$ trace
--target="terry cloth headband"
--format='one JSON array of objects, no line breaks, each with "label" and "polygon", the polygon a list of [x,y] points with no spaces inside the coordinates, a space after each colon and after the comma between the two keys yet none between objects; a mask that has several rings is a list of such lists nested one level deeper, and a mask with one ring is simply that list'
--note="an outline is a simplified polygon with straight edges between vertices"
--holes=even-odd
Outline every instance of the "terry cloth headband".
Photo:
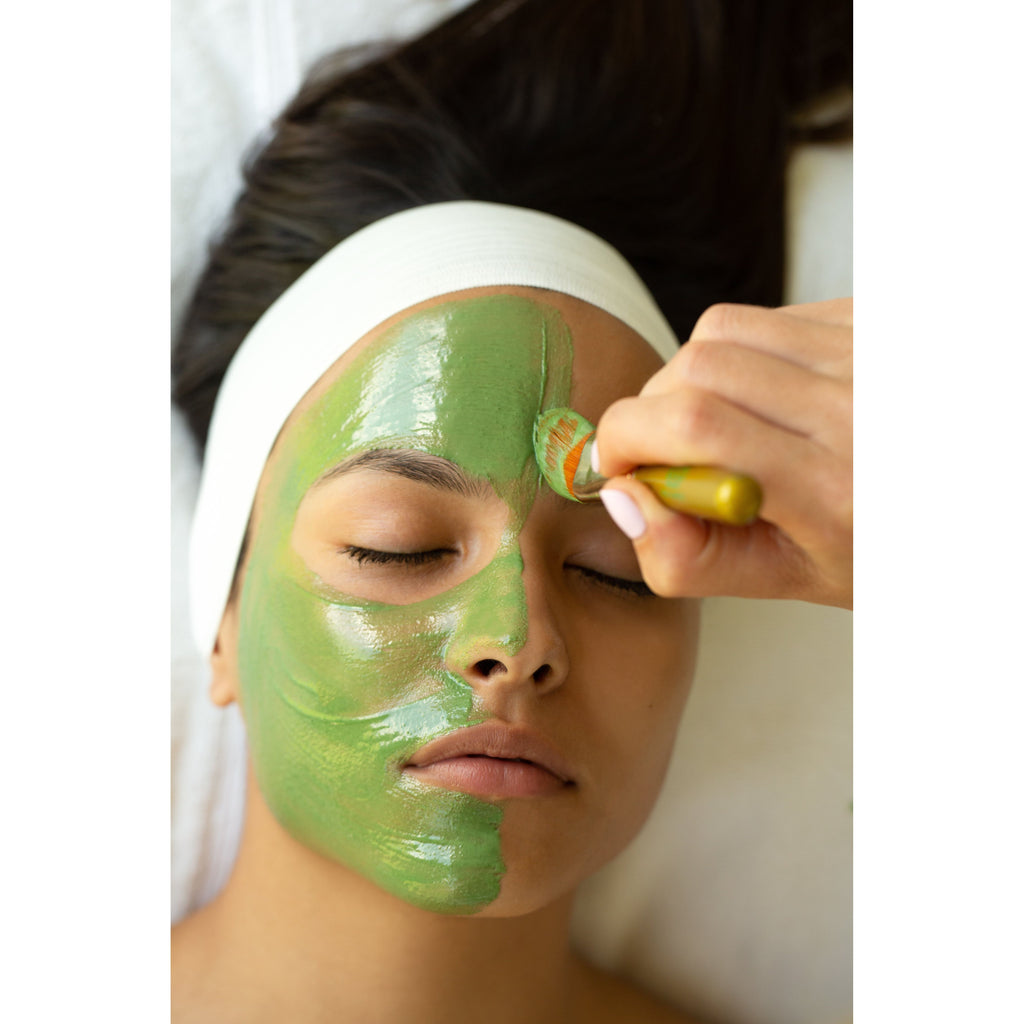
[{"label": "terry cloth headband", "polygon": [[316,262],[269,307],[242,342],[223,379],[212,416],[191,535],[190,556],[190,607],[195,640],[204,655],[212,651],[262,470],[279,431],[304,394],[348,348],[393,314],[437,296],[474,287],[505,285],[533,286],[562,292],[599,307],[637,331],[666,361],[680,348],[675,335],[636,272],[615,249],[590,232],[557,217],[526,209],[476,201],[457,201],[417,207],[381,219],[351,235]]}]

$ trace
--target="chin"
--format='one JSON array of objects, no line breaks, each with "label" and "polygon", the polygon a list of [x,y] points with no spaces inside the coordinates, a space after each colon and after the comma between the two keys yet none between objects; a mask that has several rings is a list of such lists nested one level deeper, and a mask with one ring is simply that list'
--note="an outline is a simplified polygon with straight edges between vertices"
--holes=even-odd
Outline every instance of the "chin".
[{"label": "chin", "polygon": [[519,872],[512,868],[502,879],[499,894],[493,901],[475,912],[466,916],[493,920],[525,917],[540,912],[557,904],[571,902],[581,878],[575,878],[571,883],[555,884],[552,879],[533,877],[531,872]]},{"label": "chin", "polygon": [[503,859],[506,865],[498,896],[475,915],[482,918],[508,918],[532,914],[559,903],[569,904],[580,884],[606,864],[630,843],[636,830],[614,837],[581,827],[568,820],[563,828],[537,827],[524,808],[509,807],[501,827]]}]

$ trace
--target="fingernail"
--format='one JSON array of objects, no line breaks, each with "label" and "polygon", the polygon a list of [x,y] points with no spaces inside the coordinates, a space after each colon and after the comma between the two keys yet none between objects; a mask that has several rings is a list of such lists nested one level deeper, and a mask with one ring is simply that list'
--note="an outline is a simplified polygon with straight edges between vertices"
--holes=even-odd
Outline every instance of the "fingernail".
[{"label": "fingernail", "polygon": [[591,469],[595,474],[600,474],[598,451],[598,449],[596,438],[591,442],[590,455]]},{"label": "fingernail", "polygon": [[642,536],[646,529],[646,524],[640,509],[636,503],[629,495],[622,491],[606,488],[600,491],[600,497],[611,518],[627,537],[634,540]]}]

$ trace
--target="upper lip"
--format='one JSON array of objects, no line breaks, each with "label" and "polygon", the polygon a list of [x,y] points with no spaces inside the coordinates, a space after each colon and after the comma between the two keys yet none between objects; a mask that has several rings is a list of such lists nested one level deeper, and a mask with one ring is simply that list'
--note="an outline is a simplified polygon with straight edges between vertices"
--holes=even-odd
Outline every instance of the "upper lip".
[{"label": "upper lip", "polygon": [[467,756],[483,756],[508,760],[529,761],[543,768],[567,784],[573,781],[570,769],[561,754],[545,739],[525,729],[514,727],[495,721],[490,721],[479,725],[458,730],[429,743],[413,754],[404,767],[422,767],[448,759]]}]

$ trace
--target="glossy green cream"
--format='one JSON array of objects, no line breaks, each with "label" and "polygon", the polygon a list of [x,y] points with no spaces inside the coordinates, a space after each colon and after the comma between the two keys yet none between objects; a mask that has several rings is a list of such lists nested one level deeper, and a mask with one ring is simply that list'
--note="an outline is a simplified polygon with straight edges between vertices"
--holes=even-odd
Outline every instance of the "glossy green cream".
[{"label": "glossy green cream", "polygon": [[[568,404],[572,353],[570,334],[556,309],[522,297],[502,294],[455,301],[407,316],[361,352],[334,383],[283,435],[265,483],[265,501],[241,595],[239,654],[241,697],[255,773],[263,798],[282,825],[302,843],[351,867],[386,890],[416,905],[438,912],[473,913],[497,897],[504,868],[499,835],[501,805],[416,782],[399,768],[422,745],[455,729],[484,720],[469,684],[444,666],[447,655],[485,639],[513,653],[525,642],[527,615],[518,536],[540,485],[533,445],[534,422],[545,408]],[[447,458],[472,475],[487,479],[510,511],[509,526],[491,563],[448,591],[413,604],[387,605],[358,599],[330,588],[296,554],[290,541],[298,507],[307,491],[325,472],[356,453],[379,448],[414,448]]]}]

